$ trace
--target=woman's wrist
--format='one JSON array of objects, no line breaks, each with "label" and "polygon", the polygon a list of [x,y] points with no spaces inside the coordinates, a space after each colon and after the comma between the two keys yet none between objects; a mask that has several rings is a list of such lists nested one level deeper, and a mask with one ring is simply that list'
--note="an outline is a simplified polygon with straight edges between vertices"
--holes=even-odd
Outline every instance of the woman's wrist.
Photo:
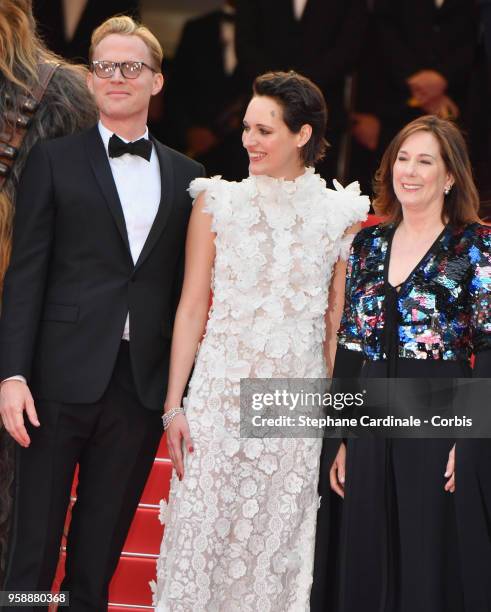
[{"label": "woman's wrist", "polygon": [[164,404],[164,413],[166,413],[174,409],[182,406],[182,401],[181,399],[177,399],[174,401],[169,401],[167,398]]},{"label": "woman's wrist", "polygon": [[185,411],[183,407],[174,407],[169,410],[165,411],[163,415],[162,414],[162,419],[164,430],[166,430],[174,419],[174,418],[180,414],[185,414]]}]

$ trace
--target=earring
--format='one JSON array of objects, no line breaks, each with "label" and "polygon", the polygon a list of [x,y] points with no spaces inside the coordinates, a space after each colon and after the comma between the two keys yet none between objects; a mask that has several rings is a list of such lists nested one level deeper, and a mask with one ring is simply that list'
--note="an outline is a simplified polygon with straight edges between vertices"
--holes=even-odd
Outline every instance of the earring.
[{"label": "earring", "polygon": [[444,194],[447,195],[448,195],[450,191],[452,186],[448,186],[444,188]]}]

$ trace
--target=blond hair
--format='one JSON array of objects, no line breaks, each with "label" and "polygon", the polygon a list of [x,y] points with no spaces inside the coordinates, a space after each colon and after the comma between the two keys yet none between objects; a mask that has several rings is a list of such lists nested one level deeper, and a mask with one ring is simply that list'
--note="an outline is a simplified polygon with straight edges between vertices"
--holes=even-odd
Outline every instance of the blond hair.
[{"label": "blond hair", "polygon": [[111,17],[94,30],[91,39],[91,43],[89,51],[89,61],[92,61],[94,53],[96,47],[103,39],[112,34],[126,35],[127,36],[133,35],[138,37],[144,42],[148,49],[152,59],[153,67],[157,72],[161,72],[161,66],[163,58],[163,50],[158,40],[146,26],[138,23],[130,17],[122,15]]}]

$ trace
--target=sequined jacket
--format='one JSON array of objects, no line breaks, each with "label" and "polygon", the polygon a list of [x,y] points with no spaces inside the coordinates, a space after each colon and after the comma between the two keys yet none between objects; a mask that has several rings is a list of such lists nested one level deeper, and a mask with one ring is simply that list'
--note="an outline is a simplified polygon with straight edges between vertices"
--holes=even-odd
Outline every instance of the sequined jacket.
[{"label": "sequined jacket", "polygon": [[[491,228],[475,223],[460,229],[447,226],[400,288],[397,296],[398,308],[398,357],[422,359],[469,360],[472,354],[491,348]],[[390,246],[395,226],[378,225],[361,230],[354,239],[348,264],[345,305],[339,333],[339,345],[347,349],[363,353],[366,360],[386,359],[384,346],[385,300]]]}]

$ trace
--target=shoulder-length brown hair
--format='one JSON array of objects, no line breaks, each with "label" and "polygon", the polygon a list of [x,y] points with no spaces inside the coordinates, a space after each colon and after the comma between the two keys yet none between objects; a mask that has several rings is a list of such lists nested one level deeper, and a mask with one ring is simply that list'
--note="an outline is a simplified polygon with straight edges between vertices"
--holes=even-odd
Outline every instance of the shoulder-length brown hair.
[{"label": "shoulder-length brown hair", "polygon": [[416,132],[423,131],[433,134],[439,144],[440,152],[446,169],[453,177],[454,183],[449,193],[444,196],[444,205],[442,211],[442,222],[457,226],[463,226],[469,223],[478,222],[479,196],[473,179],[471,166],[465,141],[460,131],[455,124],[432,115],[427,115],[414,120],[401,129],[391,142],[383,155],[380,165],[375,175],[374,184],[375,199],[373,205],[376,213],[387,218],[386,223],[399,223],[402,219],[402,207],[395,194],[393,186],[393,167],[400,149],[404,142]]},{"label": "shoulder-length brown hair", "polygon": [[47,49],[36,33],[36,26],[32,11],[32,0],[0,0],[0,71],[7,80],[14,83],[28,94],[39,81],[38,64],[45,62],[58,62],[62,60]]}]

